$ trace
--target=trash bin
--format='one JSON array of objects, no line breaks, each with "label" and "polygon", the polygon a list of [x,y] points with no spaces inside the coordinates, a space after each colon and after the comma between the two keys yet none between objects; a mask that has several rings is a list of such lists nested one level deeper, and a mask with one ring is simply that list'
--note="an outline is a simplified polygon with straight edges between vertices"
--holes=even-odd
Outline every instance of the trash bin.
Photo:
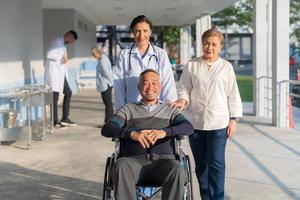
[{"label": "trash bin", "polygon": [[3,128],[14,128],[16,125],[16,120],[17,114],[16,110],[11,109],[9,110],[0,110],[0,127]]}]

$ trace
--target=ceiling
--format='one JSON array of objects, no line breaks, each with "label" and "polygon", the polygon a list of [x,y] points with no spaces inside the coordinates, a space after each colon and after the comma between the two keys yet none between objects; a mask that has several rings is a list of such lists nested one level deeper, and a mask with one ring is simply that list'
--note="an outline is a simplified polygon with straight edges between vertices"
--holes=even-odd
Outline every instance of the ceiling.
[{"label": "ceiling", "polygon": [[238,1],[239,0],[43,0],[43,8],[71,8],[77,10],[82,15],[96,25],[128,25],[132,19],[134,17],[138,15],[143,14],[150,18],[154,25],[177,25],[179,26],[187,24],[191,24],[195,22],[195,19],[202,15],[215,13],[229,6]]}]

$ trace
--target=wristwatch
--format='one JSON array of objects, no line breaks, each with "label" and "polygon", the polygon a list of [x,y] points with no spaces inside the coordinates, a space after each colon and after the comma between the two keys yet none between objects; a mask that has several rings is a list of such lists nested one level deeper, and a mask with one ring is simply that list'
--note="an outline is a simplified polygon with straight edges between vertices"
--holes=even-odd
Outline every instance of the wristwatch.
[{"label": "wristwatch", "polygon": [[230,117],[230,120],[236,120],[234,121],[238,122],[238,118],[236,117]]}]

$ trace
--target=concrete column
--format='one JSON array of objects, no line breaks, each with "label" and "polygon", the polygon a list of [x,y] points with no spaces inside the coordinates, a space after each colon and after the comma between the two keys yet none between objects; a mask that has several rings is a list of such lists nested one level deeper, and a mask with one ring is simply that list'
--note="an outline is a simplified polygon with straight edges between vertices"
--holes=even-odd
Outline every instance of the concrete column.
[{"label": "concrete column", "polygon": [[209,15],[204,15],[196,20],[196,57],[198,57],[202,56],[202,42],[201,38],[204,31],[209,30],[207,29],[211,28],[211,16]]},{"label": "concrete column", "polygon": [[43,59],[43,26],[42,21],[43,19],[42,0],[28,0],[24,1],[20,0],[12,0],[10,1],[0,1],[0,25],[1,29],[0,40],[0,84],[0,90],[23,86],[26,84],[38,83],[39,84],[43,83],[44,66]]},{"label": "concrete column", "polygon": [[289,16],[289,0],[272,0],[272,13],[273,18],[272,35],[272,78],[272,97],[273,101],[272,106],[272,123],[278,127],[288,127],[288,97],[289,87],[285,81],[289,79]]},{"label": "concrete column", "polygon": [[254,45],[253,62],[253,67],[254,85],[253,89],[254,105],[254,112],[256,116],[267,117],[267,110],[268,110],[267,106],[268,82],[271,77],[268,77],[267,69],[268,47],[268,20],[267,14],[268,0],[256,0],[254,3],[254,21],[253,19],[254,24],[253,41]]},{"label": "concrete column", "polygon": [[[267,51],[267,77],[272,77],[272,0],[268,0],[267,9]],[[267,105],[266,117],[270,119],[272,118],[272,78],[268,78],[267,83],[267,98],[266,96],[267,101]]]},{"label": "concrete column", "polygon": [[184,65],[191,59],[191,27],[188,25],[184,25],[180,30],[180,63]]}]

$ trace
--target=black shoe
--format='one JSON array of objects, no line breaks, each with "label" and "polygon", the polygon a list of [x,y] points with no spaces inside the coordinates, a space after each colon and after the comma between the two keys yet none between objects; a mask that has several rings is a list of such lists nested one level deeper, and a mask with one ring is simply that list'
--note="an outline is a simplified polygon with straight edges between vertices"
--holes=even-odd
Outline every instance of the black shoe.
[{"label": "black shoe", "polygon": [[77,124],[69,119],[69,118],[65,119],[63,119],[59,122],[63,125],[66,126],[77,126]]},{"label": "black shoe", "polygon": [[67,127],[59,122],[54,124],[54,128],[58,128],[56,129],[61,128],[65,128]]},{"label": "black shoe", "polygon": [[102,128],[104,126],[101,124],[99,125],[97,125],[96,128]]}]

